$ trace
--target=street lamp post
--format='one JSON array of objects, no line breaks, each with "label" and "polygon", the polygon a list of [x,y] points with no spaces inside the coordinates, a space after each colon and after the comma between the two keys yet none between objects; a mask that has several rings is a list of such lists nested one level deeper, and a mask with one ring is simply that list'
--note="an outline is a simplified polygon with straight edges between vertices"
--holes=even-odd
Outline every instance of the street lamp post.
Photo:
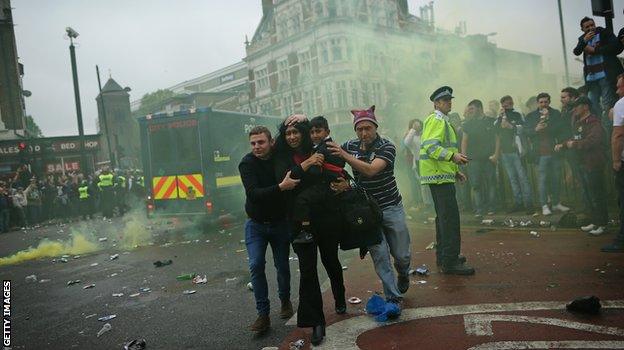
[{"label": "street lamp post", "polygon": [[66,27],[66,32],[70,40],[70,47],[69,45],[74,90],[78,125],[79,136],[80,146],[80,152],[81,164],[85,168],[81,169],[85,174],[89,172],[90,167],[87,163],[85,152],[85,142],[83,124],[81,106],[76,61],[75,52],[75,48],[72,40],[78,37],[79,33],[74,30],[70,27]]},{"label": "street lamp post", "polygon": [[562,40],[563,52],[564,65],[565,71],[566,86],[570,86],[569,70],[568,65],[566,42],[565,38],[563,20],[562,11],[561,0],[558,0],[558,9],[560,25],[561,36]]},{"label": "street lamp post", "polygon": [[99,72],[99,68],[96,64],[96,71],[98,83],[98,86],[100,94],[100,99],[102,111],[102,115],[104,120],[104,127],[106,135],[107,145],[109,157],[110,164],[112,168],[116,168],[115,162],[114,155],[112,151],[109,132],[108,127],[108,119],[106,114],[104,96],[102,90],[100,76]]}]

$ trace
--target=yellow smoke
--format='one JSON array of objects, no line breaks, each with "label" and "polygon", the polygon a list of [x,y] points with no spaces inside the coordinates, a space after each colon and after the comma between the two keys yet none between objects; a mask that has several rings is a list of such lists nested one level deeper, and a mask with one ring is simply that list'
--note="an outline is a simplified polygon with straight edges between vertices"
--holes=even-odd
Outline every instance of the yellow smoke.
[{"label": "yellow smoke", "polygon": [[20,251],[8,257],[0,258],[0,266],[17,264],[25,261],[59,256],[65,254],[70,254],[72,255],[88,253],[95,251],[99,249],[96,243],[90,241],[83,234],[73,234],[71,241],[65,241],[67,242],[42,240],[36,248],[32,247],[28,249]]},{"label": "yellow smoke", "polygon": [[133,249],[138,246],[146,245],[152,241],[152,237],[150,232],[146,228],[146,219],[141,219],[141,213],[137,213],[130,216],[130,220],[126,222],[122,231],[122,235],[120,238],[120,245],[122,249]]}]

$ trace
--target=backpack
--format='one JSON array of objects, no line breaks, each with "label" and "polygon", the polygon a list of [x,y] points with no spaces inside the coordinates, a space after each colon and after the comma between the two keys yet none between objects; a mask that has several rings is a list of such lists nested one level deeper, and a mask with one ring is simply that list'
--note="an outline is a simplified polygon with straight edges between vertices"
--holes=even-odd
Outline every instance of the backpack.
[{"label": "backpack", "polygon": [[356,185],[356,187],[341,194],[340,200],[343,225],[343,233],[341,239],[340,246],[342,250],[346,250],[370,246],[381,242],[381,225],[383,217],[383,213],[376,201],[370,196],[366,192],[362,187]]}]

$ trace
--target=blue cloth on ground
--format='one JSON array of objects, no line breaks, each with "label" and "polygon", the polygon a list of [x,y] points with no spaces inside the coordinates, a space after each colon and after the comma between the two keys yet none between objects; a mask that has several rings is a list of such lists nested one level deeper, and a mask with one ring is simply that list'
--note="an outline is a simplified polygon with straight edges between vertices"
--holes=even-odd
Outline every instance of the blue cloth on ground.
[{"label": "blue cloth on ground", "polygon": [[368,314],[374,315],[377,322],[384,322],[391,318],[397,317],[401,314],[401,310],[397,304],[392,302],[386,302],[381,296],[377,295],[373,295],[368,301],[366,306],[366,310]]}]

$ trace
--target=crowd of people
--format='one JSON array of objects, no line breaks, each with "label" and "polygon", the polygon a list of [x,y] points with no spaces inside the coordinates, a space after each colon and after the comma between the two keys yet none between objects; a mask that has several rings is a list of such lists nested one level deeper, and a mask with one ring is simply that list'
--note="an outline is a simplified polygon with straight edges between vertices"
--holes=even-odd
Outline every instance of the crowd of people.
[{"label": "crowd of people", "polygon": [[[622,76],[624,69],[616,55],[624,51],[624,29],[617,37],[603,28],[596,27],[593,19],[586,17],[581,20],[582,34],[573,53],[577,55],[583,54],[585,85],[579,88],[567,87],[561,90],[559,98],[561,105],[560,109],[553,108],[553,99],[546,91],[528,99],[521,110],[515,109],[514,99],[508,95],[488,102],[486,110],[480,99],[471,100],[464,110],[463,119],[456,113],[449,113],[448,118],[452,128],[457,132],[459,152],[468,156],[469,162],[460,165],[460,169],[468,174],[467,183],[457,186],[457,200],[461,209],[473,211],[476,217],[504,212],[548,216],[555,212],[566,213],[572,206],[575,211],[588,217],[587,224],[580,228],[593,235],[604,234],[609,221],[608,202],[619,189],[610,179],[612,175],[604,171],[612,166],[618,176],[620,167],[621,136],[618,105],[616,101],[624,95]],[[420,175],[419,158],[423,123],[418,118],[410,121],[403,140],[404,152],[412,166],[409,172],[410,183],[415,184]],[[433,204],[428,188],[412,185],[410,206],[427,209]]]},{"label": "crowd of people", "polygon": [[[616,55],[624,51],[624,30],[617,36],[595,25],[593,20],[586,17],[581,20],[582,35],[573,53],[583,54],[585,85],[580,88],[566,87],[560,91],[561,110],[553,108],[551,95],[543,91],[526,101],[524,114],[514,108],[514,99],[509,95],[488,102],[487,111],[479,98],[469,102],[462,117],[452,111],[453,88],[444,85],[430,95],[435,110],[423,120],[417,118],[410,121],[401,144],[407,159],[412,206],[436,210],[436,261],[441,274],[470,275],[476,273],[461,253],[460,208],[474,210],[474,215],[480,217],[502,211],[536,216],[570,212],[572,198],[561,193],[580,193],[579,199],[572,208],[587,215],[587,224],[579,228],[593,235],[603,235],[607,229],[609,200],[607,187],[614,188],[619,196],[620,226],[624,222],[624,70]],[[312,328],[311,344],[320,345],[325,335],[325,322],[317,268],[318,252],[330,280],[337,314],[345,313],[345,290],[337,250],[359,247],[362,259],[370,252],[375,270],[382,283],[386,301],[395,305],[399,315],[403,294],[409,289],[410,239],[402,197],[395,178],[397,148],[393,142],[378,132],[379,125],[374,106],[365,110],[351,110],[356,138],[339,145],[330,138],[330,126],[322,115],[309,120],[303,115],[291,115],[282,124],[275,139],[266,127],[258,126],[249,132],[251,152],[242,159],[239,169],[246,194],[246,213],[245,239],[258,317],[250,327],[253,332],[264,332],[270,327],[268,290],[265,272],[265,255],[268,245],[272,247],[281,303],[280,318],[293,316],[293,307],[290,301],[290,273],[287,259],[291,244],[299,259],[300,281],[297,326]],[[359,198],[347,194],[364,191],[381,213],[379,221],[374,221],[374,211],[361,210],[356,221],[374,223],[376,235],[362,235],[360,244],[344,244],[353,223],[344,210],[345,202]],[[624,232],[621,227],[613,243],[602,247],[603,252],[624,252]],[[606,171],[608,166],[615,174],[615,184]],[[344,170],[345,163],[351,166],[353,177]]]},{"label": "crowd of people", "polygon": [[116,214],[122,215],[129,209],[129,202],[135,198],[143,198],[145,191],[143,176],[139,170],[122,170],[116,169],[114,173],[105,167],[92,174],[84,174],[79,172],[55,173],[48,173],[41,176],[32,173],[28,164],[21,164],[16,170],[14,175],[0,180],[0,232],[7,232],[13,230],[34,227],[43,223],[53,221],[70,221],[94,218],[96,212],[102,212],[104,217],[109,218]]}]

